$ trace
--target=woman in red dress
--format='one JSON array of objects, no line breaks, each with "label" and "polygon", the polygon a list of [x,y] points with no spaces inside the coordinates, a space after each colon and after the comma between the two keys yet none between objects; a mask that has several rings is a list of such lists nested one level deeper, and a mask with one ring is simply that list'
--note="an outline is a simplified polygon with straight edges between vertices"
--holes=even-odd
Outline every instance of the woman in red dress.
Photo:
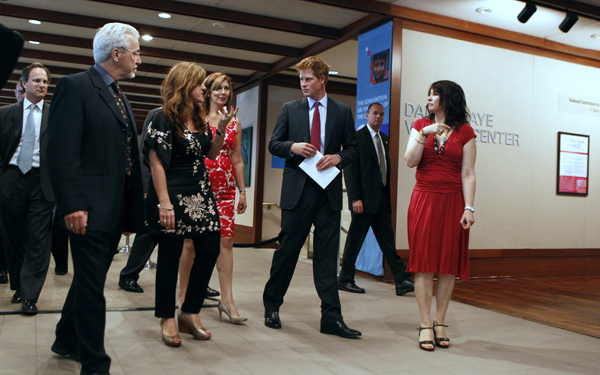
[{"label": "woman in red dress", "polygon": [[[235,211],[239,214],[244,213],[247,207],[244,173],[244,166],[241,154],[241,124],[238,118],[234,117],[226,127],[225,141],[216,160],[205,159],[206,166],[209,173],[212,190],[216,200],[221,226],[221,240],[220,244],[221,251],[217,261],[221,293],[221,300],[218,306],[220,318],[225,314],[231,323],[238,324],[245,322],[247,318],[240,316],[235,305],[232,292],[233,260],[234,211],[236,192],[236,182],[239,189],[240,197]],[[203,81],[206,88],[206,99],[204,103],[207,116],[207,121],[215,137],[220,116],[219,111],[230,104],[232,99],[231,78],[224,73],[212,73]],[[186,291],[187,277],[194,255],[193,251],[186,251],[187,245],[180,263],[180,290]],[[183,302],[184,295],[180,294],[180,302]]]},{"label": "woman in red dress", "polygon": [[[445,319],[456,276],[464,280],[469,280],[469,261],[468,252],[469,228],[474,224],[475,166],[476,154],[475,133],[469,124],[470,116],[462,88],[452,81],[439,81],[432,84],[429,90],[428,105],[429,117],[417,120],[412,128],[405,155],[405,160],[410,168],[417,167],[416,180],[408,211],[408,236],[410,257],[407,271],[415,272],[415,292],[421,319],[419,331],[419,348],[432,352],[436,347],[447,348],[451,345],[445,333]],[[435,273],[439,276],[435,288],[436,302],[435,321],[431,321],[431,307]]]}]

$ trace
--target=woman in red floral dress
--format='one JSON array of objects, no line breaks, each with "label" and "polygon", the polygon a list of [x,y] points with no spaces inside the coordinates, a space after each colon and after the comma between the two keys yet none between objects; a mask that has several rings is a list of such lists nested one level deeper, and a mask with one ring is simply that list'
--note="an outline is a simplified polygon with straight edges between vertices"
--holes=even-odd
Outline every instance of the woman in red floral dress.
[{"label": "woman in red floral dress", "polygon": [[[241,154],[241,125],[238,118],[234,117],[226,128],[225,141],[216,160],[205,159],[206,166],[209,173],[212,190],[215,197],[220,218],[221,228],[221,249],[217,264],[221,293],[221,300],[218,306],[220,318],[224,312],[231,323],[238,324],[244,322],[248,319],[240,316],[234,303],[232,289],[233,259],[234,212],[236,193],[236,182],[240,192],[240,197],[235,211],[239,214],[244,213],[247,207],[244,177],[244,166]],[[231,78],[224,73],[213,73],[205,79],[206,92],[205,109],[208,114],[207,119],[214,136],[217,131],[216,125],[220,117],[219,111],[225,106],[229,106],[232,98]],[[180,262],[180,290],[185,290],[185,286],[194,255],[192,251],[185,250]],[[184,302],[182,297],[179,302]]]}]

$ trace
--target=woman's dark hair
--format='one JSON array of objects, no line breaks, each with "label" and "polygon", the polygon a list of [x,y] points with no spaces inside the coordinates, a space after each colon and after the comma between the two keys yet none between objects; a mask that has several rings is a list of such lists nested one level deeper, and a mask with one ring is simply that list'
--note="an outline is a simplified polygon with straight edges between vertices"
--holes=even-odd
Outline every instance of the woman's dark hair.
[{"label": "woman's dark hair", "polygon": [[[471,115],[466,103],[466,100],[464,92],[460,85],[448,80],[433,82],[428,91],[428,95],[432,91],[440,95],[440,106],[445,107],[446,123],[447,125],[453,128],[457,128],[466,123],[470,122]],[[435,121],[435,115],[431,112],[428,117],[431,121]]]}]

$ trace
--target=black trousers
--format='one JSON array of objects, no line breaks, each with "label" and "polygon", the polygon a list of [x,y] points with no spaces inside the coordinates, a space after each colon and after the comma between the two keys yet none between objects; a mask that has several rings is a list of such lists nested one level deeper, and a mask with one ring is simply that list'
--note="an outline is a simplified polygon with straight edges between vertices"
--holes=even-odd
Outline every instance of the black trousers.
[{"label": "black trousers", "polygon": [[140,272],[141,272],[156,246],[157,242],[155,235],[147,232],[142,232],[136,234],[128,260],[125,266],[120,273],[120,281],[138,281]]},{"label": "black trousers", "polygon": [[111,360],[106,353],[104,345],[104,338],[106,319],[106,302],[104,296],[104,289],[106,277],[121,236],[121,232],[107,233],[88,230],[85,235],[79,235],[69,232],[73,262],[73,269],[74,277],[62,310],[61,318],[56,329],[56,340],[73,351],[79,353],[82,363],[82,370],[92,373],[109,371]]},{"label": "black trousers", "polygon": [[388,263],[396,283],[400,283],[409,278],[406,272],[406,265],[397,253],[392,225],[391,210],[389,195],[382,186],[380,203],[376,213],[368,213],[358,214],[352,213],[352,220],[347,237],[344,250],[342,267],[339,278],[340,282],[354,282],[356,260],[370,227],[373,229],[375,236],[384,256]]},{"label": "black trousers", "polygon": [[321,324],[325,324],[343,320],[341,313],[341,306],[337,286],[337,260],[339,249],[341,211],[332,210],[327,196],[327,192],[318,185],[312,179],[307,178],[300,200],[294,209],[288,210],[282,210],[282,217],[280,237],[280,248],[274,252],[269,278],[263,294],[263,302],[266,311],[278,311],[282,304],[293,275],[301,249],[310,231],[310,227],[314,224],[313,276],[317,292],[321,300]]},{"label": "black trousers", "polygon": [[[155,316],[161,318],[173,318],[175,314],[176,289],[179,265],[179,260],[181,256],[184,240],[183,238],[174,238],[157,235],[159,247],[158,252],[156,280],[155,309]],[[206,292],[215,264],[220,252],[220,232],[216,231],[194,239],[195,256],[191,270],[184,303],[181,307],[182,312],[193,314],[199,313],[205,298]]]},{"label": "black trousers", "polygon": [[56,203],[47,201],[44,197],[41,186],[38,167],[31,169],[27,174],[23,174],[17,167],[9,166],[4,172],[0,173],[0,225],[10,278],[10,286],[12,290],[21,290],[21,298],[37,301],[45,281],[50,259],[52,211]]},{"label": "black trousers", "polygon": [[2,240],[2,230],[0,226],[0,271],[7,271],[8,269],[7,261],[6,256],[4,249],[4,246]]},{"label": "black trousers", "polygon": [[59,226],[59,218],[56,214],[56,208],[54,211],[52,227],[52,239],[51,252],[55,262],[55,271],[61,271],[68,272],[68,230]]}]

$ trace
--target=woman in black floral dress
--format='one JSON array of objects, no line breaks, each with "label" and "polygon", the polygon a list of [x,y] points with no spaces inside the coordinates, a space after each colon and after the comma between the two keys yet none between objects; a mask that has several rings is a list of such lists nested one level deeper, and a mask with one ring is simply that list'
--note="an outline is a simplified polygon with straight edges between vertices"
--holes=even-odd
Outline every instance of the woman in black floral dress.
[{"label": "woman in black floral dress", "polygon": [[156,283],[155,316],[161,318],[162,339],[169,346],[181,346],[181,341],[175,320],[175,297],[179,259],[181,255],[184,239],[189,238],[193,240],[196,254],[186,293],[186,298],[178,316],[179,331],[192,334],[195,339],[208,339],[212,336],[202,325],[199,315],[208,283],[219,254],[220,240],[219,217],[204,161],[204,156],[213,159],[217,157],[223,144],[225,128],[237,111],[232,109],[230,114],[225,107],[220,113],[221,119],[214,139],[206,122],[202,104],[206,88],[202,84],[207,73],[196,63],[182,62],[172,67],[162,84],[163,110],[157,114],[149,126],[144,146],[147,157],[146,162],[151,166],[153,182],[150,186],[146,202],[146,224],[158,237],[159,250]]}]

